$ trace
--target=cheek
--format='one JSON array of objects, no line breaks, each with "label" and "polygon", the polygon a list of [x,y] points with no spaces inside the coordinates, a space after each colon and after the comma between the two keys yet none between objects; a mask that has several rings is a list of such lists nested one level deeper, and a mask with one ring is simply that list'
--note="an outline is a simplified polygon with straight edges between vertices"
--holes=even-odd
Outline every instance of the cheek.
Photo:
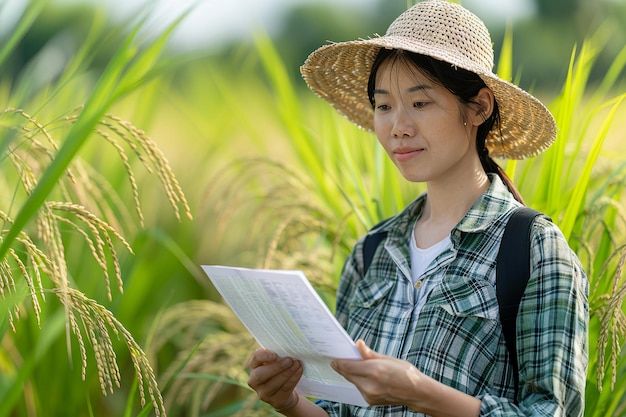
[{"label": "cheek", "polygon": [[391,131],[393,127],[389,120],[389,117],[385,117],[385,115],[375,114],[373,120],[374,128],[374,132],[381,142],[383,141],[391,135]]},{"label": "cheek", "polygon": [[378,141],[387,153],[389,153],[390,149],[390,142],[388,133],[384,133],[386,132],[386,130],[382,128],[380,124],[375,123],[374,128],[374,132],[376,136]]}]

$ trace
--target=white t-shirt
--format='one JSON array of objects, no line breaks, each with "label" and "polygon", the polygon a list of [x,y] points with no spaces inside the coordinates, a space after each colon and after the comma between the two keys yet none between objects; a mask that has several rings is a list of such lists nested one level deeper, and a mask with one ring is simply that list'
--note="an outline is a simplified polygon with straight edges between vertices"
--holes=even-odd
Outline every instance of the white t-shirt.
[{"label": "white t-shirt", "polygon": [[432,290],[441,280],[441,275],[438,274],[439,278],[421,279],[422,275],[427,269],[437,256],[444,252],[447,248],[451,246],[451,241],[449,235],[439,242],[428,248],[424,249],[418,248],[415,239],[415,233],[412,233],[410,247],[411,273],[414,286],[416,290],[415,308],[418,313],[422,308],[428,296]]}]

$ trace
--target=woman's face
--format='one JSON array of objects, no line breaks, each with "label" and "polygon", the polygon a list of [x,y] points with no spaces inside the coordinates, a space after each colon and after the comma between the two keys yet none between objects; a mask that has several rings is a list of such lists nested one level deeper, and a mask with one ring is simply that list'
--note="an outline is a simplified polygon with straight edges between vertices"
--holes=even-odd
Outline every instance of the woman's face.
[{"label": "woman's face", "polygon": [[375,132],[380,142],[396,166],[407,180],[417,182],[427,182],[464,179],[473,173],[480,164],[475,147],[475,138],[476,132],[472,118],[467,119],[461,110],[462,106],[457,98],[444,87],[431,81],[412,65],[401,60],[383,63],[376,74],[374,97],[374,124]]}]

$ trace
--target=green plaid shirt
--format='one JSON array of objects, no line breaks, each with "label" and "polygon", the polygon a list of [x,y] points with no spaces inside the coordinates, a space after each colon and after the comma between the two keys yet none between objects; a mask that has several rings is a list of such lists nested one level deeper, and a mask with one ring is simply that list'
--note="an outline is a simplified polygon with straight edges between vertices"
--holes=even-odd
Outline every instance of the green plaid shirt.
[{"label": "green plaid shirt", "polygon": [[[482,400],[481,416],[582,416],[588,355],[588,283],[579,261],[556,226],[543,215],[536,219],[531,232],[531,275],[520,305],[517,321],[517,354],[519,366],[520,389],[515,406],[513,377],[501,327],[495,288],[496,258],[505,225],[517,203],[497,176],[490,176],[492,183],[488,191],[481,196],[451,233],[452,247],[438,256],[420,279],[424,280],[441,277],[441,282],[433,289],[421,311],[414,311],[417,290],[411,283],[409,243],[414,224],[424,205],[425,194],[381,227],[388,231],[387,236],[378,247],[367,274],[363,277],[363,259],[362,240],[358,242],[344,267],[338,289],[336,316],[353,339],[361,338],[377,352],[406,360],[431,377],[445,384]],[[383,406],[366,408],[319,401],[332,417],[420,416],[403,406]]]}]

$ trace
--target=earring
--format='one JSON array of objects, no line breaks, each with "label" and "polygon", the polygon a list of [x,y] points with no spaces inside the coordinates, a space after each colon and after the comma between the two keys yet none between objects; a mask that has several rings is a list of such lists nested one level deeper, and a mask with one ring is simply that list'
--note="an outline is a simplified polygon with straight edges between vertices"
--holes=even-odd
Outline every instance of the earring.
[{"label": "earring", "polygon": [[465,126],[467,126],[467,122],[465,120],[463,124]]}]

